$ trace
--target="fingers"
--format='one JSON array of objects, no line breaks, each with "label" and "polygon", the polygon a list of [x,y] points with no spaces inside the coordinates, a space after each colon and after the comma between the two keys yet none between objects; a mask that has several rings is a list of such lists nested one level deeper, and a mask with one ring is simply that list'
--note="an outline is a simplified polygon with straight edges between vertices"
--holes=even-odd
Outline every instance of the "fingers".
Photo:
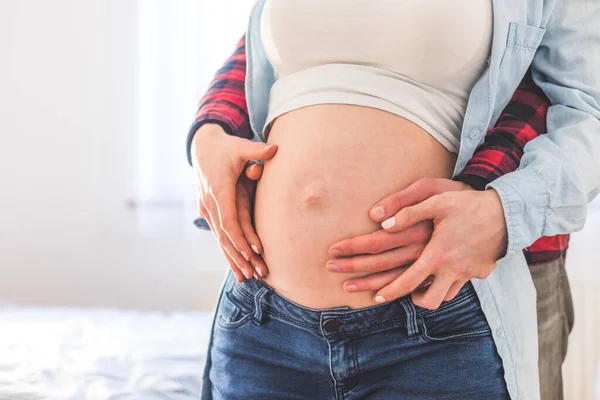
[{"label": "fingers", "polygon": [[244,274],[241,271],[237,266],[234,261],[225,250],[224,254],[237,282],[243,282],[245,278]]},{"label": "fingers", "polygon": [[250,197],[247,191],[238,185],[238,190],[237,205],[240,225],[244,236],[247,241],[251,246],[253,254],[250,260],[256,272],[261,278],[266,276],[268,273],[267,267],[260,255],[263,251],[262,244],[256,233],[252,223],[250,209],[251,211],[251,202]]},{"label": "fingers", "polygon": [[235,138],[239,139],[241,144],[235,144],[239,150],[239,155],[245,160],[265,160],[269,159],[273,157],[277,151],[277,146],[275,145],[266,144],[262,142],[254,142],[247,139]]},{"label": "fingers", "polygon": [[262,175],[263,170],[263,166],[260,164],[255,163],[251,163],[250,165],[246,167],[245,173],[248,178],[254,181],[256,181],[260,179]]},{"label": "fingers", "polygon": [[219,215],[216,203],[211,195],[209,194],[203,197],[203,204],[209,217],[209,223],[214,234],[223,250],[225,251],[243,273],[244,276],[249,279],[254,275],[254,269],[251,265],[245,258],[241,256],[239,251],[234,246],[229,237],[222,228],[219,219]]},{"label": "fingers", "polygon": [[412,300],[415,305],[431,310],[437,309],[442,303],[454,281],[450,276],[438,275],[433,280],[432,284],[425,289],[412,293]]},{"label": "fingers", "polygon": [[365,277],[352,279],[345,281],[343,287],[346,292],[376,291],[389,284],[403,273],[404,273],[409,266],[402,266],[383,272],[372,274]]},{"label": "fingers", "polygon": [[237,188],[238,191],[237,196],[237,203],[238,217],[242,231],[248,243],[255,254],[262,254],[263,250],[263,247],[261,242],[253,227],[251,214],[252,204],[252,197],[247,188],[245,188],[243,184],[238,183]]},{"label": "fingers", "polygon": [[422,202],[415,205],[403,208],[393,216],[385,220],[381,224],[382,228],[389,232],[398,232],[425,220],[434,220],[438,213],[439,200],[437,195],[435,195]]},{"label": "fingers", "polygon": [[407,229],[397,232],[390,232],[382,230],[348,239],[342,240],[333,244],[329,250],[329,256],[332,258],[344,257],[361,254],[376,254],[398,247],[420,243],[427,243],[430,239],[433,228],[430,221],[424,221]]},{"label": "fingers", "polygon": [[252,251],[244,235],[239,222],[236,204],[236,184],[232,182],[224,182],[220,190],[211,192],[218,211],[218,215],[221,228],[225,233],[237,251],[242,254],[243,258],[249,263]]},{"label": "fingers", "polygon": [[403,190],[392,194],[381,201],[371,209],[369,215],[376,222],[381,222],[386,219],[391,217],[403,208],[417,204],[436,194],[435,178],[424,178],[415,182]]},{"label": "fingers", "polygon": [[397,213],[403,208],[415,205],[435,195],[448,191],[464,190],[467,187],[464,183],[442,178],[422,178],[401,191],[395,193],[387,197],[374,206],[370,211],[369,215],[374,222],[381,222]]},{"label": "fingers", "polygon": [[[222,249],[223,253],[234,275],[237,282],[241,282],[244,280],[244,276],[242,272],[238,267],[233,259],[229,255],[227,251],[223,247]],[[210,215],[202,203],[200,203],[200,215],[204,217],[208,224],[212,232],[215,233],[215,226],[211,220]]]},{"label": "fingers", "polygon": [[411,263],[418,259],[424,247],[422,244],[400,247],[381,253],[373,255],[364,255],[347,258],[341,258],[329,260],[325,267],[331,272],[349,273],[360,272],[380,272],[395,268],[400,265]]},{"label": "fingers", "polygon": [[421,283],[425,281],[432,274],[431,269],[425,262],[422,255],[418,260],[409,267],[406,272],[397,278],[392,282],[377,292],[374,298],[377,303],[381,303],[393,300],[411,293],[419,287]]},{"label": "fingers", "polygon": [[454,283],[449,289],[444,299],[444,301],[450,301],[455,298],[458,293],[463,286],[469,281],[467,280],[461,280],[454,282]]}]

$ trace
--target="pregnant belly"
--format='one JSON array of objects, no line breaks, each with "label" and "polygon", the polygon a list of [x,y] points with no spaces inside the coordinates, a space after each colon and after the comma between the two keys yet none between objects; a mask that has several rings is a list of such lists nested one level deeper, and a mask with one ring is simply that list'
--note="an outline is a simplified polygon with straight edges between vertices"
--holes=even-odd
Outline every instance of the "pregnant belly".
[{"label": "pregnant belly", "polygon": [[374,305],[373,292],[350,293],[343,291],[343,281],[366,273],[343,274],[329,272],[326,268],[329,246],[336,241],[380,230],[380,225],[370,220],[368,214],[372,206],[388,195],[404,188],[422,177],[450,177],[457,158],[419,126],[399,116],[373,108],[350,105],[327,104],[302,108],[282,115],[274,121],[267,142],[278,145],[278,151],[275,157],[264,164],[263,176],[258,183],[254,208],[256,229],[264,247],[264,258],[270,272],[265,281],[283,296],[306,307],[319,308],[346,306],[357,308]]}]

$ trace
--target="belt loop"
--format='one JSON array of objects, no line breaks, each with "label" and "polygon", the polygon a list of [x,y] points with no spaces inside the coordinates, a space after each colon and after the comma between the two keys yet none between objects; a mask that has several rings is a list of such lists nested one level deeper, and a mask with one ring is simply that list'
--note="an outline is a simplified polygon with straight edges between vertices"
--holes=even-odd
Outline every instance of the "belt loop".
[{"label": "belt loop", "polygon": [[262,325],[264,318],[263,309],[262,305],[264,296],[270,291],[265,287],[261,287],[255,295],[255,310],[253,318],[253,322],[258,325]]},{"label": "belt loop", "polygon": [[400,302],[406,313],[407,317],[406,325],[407,327],[407,334],[410,339],[414,338],[420,335],[419,325],[417,321],[417,313],[414,304],[409,296],[405,297]]}]

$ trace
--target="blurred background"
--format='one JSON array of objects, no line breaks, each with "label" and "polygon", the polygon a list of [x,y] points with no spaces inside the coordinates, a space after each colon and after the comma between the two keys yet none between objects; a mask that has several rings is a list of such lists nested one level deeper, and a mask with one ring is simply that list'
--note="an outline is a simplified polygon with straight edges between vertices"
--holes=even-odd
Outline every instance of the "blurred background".
[{"label": "blurred background", "polygon": [[[252,0],[0,0],[0,399],[180,399],[197,398],[211,311],[227,267],[211,234],[194,228],[191,222],[196,215],[194,178],[185,158],[185,138],[198,102],[214,73],[231,52],[245,29]],[[593,203],[585,230],[573,236],[567,264],[576,308],[576,320],[565,368],[567,399],[572,400],[600,399],[598,368],[600,354],[600,254],[597,250],[600,234],[600,204]]]}]

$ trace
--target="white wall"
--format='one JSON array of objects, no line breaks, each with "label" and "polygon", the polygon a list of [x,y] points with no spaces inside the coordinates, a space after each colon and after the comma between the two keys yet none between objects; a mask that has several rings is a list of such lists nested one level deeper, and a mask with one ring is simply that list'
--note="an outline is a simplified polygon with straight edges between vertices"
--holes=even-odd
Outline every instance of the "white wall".
[{"label": "white wall", "polygon": [[[600,400],[600,344],[597,339],[600,335],[600,295],[600,253],[598,253],[598,243],[600,239],[600,198],[590,208],[586,225],[583,231],[572,235],[570,248],[567,257],[567,267],[575,310],[575,321],[574,328],[569,338],[569,342],[567,359],[563,367],[563,375],[565,379],[565,400],[594,399]],[[595,387],[599,390],[594,397]]]},{"label": "white wall", "polygon": [[[185,309],[211,306],[226,267],[210,234],[192,228],[190,211],[175,207],[154,210],[153,218],[164,222],[159,231],[140,230],[140,213],[127,207],[128,200],[137,200],[136,150],[139,90],[137,2],[124,0],[0,0],[0,299],[24,304],[129,307],[143,309]],[[179,147],[183,166],[185,131],[173,131],[173,140]],[[185,124],[189,125],[194,114],[191,109]]]}]

